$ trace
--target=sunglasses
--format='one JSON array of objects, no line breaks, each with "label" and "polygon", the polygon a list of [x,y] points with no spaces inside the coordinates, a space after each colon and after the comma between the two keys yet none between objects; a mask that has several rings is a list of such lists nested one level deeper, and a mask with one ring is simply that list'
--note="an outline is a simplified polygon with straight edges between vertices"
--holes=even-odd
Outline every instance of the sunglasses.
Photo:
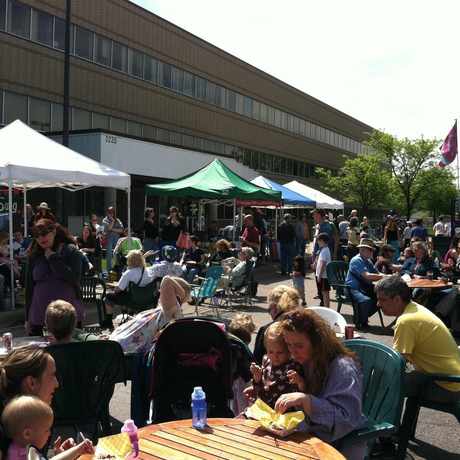
[{"label": "sunglasses", "polygon": [[33,234],[35,237],[44,236],[54,231],[56,229],[53,227],[40,227],[42,228],[37,228],[33,230]]}]

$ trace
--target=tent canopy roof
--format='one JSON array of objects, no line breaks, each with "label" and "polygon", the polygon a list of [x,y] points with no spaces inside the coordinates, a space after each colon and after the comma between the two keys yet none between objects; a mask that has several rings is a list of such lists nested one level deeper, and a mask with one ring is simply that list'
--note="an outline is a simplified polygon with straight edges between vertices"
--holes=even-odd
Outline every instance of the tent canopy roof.
[{"label": "tent canopy roof", "polygon": [[257,186],[281,192],[281,195],[284,205],[292,206],[305,207],[315,207],[315,201],[296,192],[276,182],[262,176],[259,176],[254,179],[251,182]]},{"label": "tent canopy roof", "polygon": [[95,186],[110,187],[127,190],[130,186],[130,175],[114,169],[97,162],[66,147],[37,132],[18,119],[0,130],[0,183],[7,184],[10,176],[14,186],[25,186],[29,188],[62,187],[82,187]]},{"label": "tent canopy roof", "polygon": [[281,201],[281,193],[273,190],[268,190],[253,184],[242,178],[227,167],[222,161],[215,159],[204,167],[191,174],[168,183],[146,185],[145,189],[147,195],[158,195],[168,196],[219,199],[240,199]]},{"label": "tent canopy roof", "polygon": [[316,202],[316,208],[323,209],[344,209],[344,203],[308,186],[296,181],[292,181],[283,185],[286,186],[285,187],[302,195],[311,199]]}]

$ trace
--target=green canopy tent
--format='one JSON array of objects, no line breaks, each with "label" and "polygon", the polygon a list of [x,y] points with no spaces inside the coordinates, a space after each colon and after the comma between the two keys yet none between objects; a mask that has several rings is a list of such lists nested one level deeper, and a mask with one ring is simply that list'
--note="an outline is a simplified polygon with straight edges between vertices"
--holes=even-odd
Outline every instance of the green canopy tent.
[{"label": "green canopy tent", "polygon": [[232,200],[236,209],[236,200],[269,202],[274,205],[281,203],[281,193],[277,191],[266,189],[258,186],[244,179],[235,173],[220,160],[216,159],[197,171],[174,181],[158,184],[149,184],[145,186],[145,191],[146,195],[181,197],[192,197],[201,199],[220,200]]}]

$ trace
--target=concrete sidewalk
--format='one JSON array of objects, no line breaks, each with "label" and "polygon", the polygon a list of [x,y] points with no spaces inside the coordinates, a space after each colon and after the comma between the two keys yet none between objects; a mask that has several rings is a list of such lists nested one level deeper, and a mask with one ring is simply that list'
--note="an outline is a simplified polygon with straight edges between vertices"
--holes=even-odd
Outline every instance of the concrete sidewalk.
[{"label": "concrete sidewalk", "polygon": [[[417,440],[410,444],[408,458],[438,460],[460,460],[460,424],[453,416],[422,408],[417,427]],[[287,277],[281,277],[277,272],[279,267],[272,265],[265,265],[257,268],[256,275],[259,285],[257,301],[251,306],[243,306],[238,310],[252,315],[257,328],[271,320],[267,312],[266,297],[269,291],[277,285],[284,284],[292,285],[291,280]],[[111,413],[114,418],[122,422],[130,416],[130,383],[126,386],[121,384],[117,386],[111,402]],[[23,336],[23,311],[18,310],[0,314],[0,332],[11,331],[16,336]],[[391,346],[392,342],[392,330],[382,329],[377,314],[370,321],[371,329],[361,336],[384,343]],[[319,301],[313,298],[316,294],[316,285],[313,279],[313,274],[309,274],[306,280],[307,306],[319,305]],[[352,324],[352,310],[350,305],[343,305],[342,312],[348,322]],[[89,308],[87,316],[87,323],[93,323],[97,321],[97,316],[94,308]],[[234,310],[221,310],[222,317],[230,318],[237,312]],[[184,308],[185,315],[195,315],[195,307],[188,305]],[[211,309],[204,307],[200,307],[200,314],[212,314]],[[390,324],[394,318],[384,318],[386,325]],[[336,304],[333,300],[331,307],[336,310]],[[330,297],[334,298],[333,292]]]}]

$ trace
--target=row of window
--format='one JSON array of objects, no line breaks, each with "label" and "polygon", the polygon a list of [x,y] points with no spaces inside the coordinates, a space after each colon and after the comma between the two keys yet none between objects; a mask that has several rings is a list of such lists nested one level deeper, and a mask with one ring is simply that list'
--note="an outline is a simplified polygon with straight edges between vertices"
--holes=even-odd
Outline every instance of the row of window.
[{"label": "row of window", "polygon": [[[315,169],[313,165],[300,161],[286,158],[225,143],[148,125],[78,108],[73,107],[70,114],[70,125],[72,130],[82,130],[93,129],[110,130],[115,132],[144,138],[160,142],[232,157],[238,161],[258,171],[268,172],[286,176],[303,177],[310,177],[315,175]],[[20,119],[35,129],[42,132],[57,131],[62,131],[63,105],[52,102],[0,89],[0,125],[5,125],[15,120]]]},{"label": "row of window", "polygon": [[[143,53],[77,25],[72,25],[71,36],[71,53],[79,57],[144,80],[179,93],[259,121],[304,137],[325,143],[356,154],[362,152],[364,148],[362,144],[348,137],[261,102],[169,64],[165,63]],[[0,29],[59,50],[64,50],[64,36],[65,24],[64,20],[27,6],[16,0],[0,0]]]}]

